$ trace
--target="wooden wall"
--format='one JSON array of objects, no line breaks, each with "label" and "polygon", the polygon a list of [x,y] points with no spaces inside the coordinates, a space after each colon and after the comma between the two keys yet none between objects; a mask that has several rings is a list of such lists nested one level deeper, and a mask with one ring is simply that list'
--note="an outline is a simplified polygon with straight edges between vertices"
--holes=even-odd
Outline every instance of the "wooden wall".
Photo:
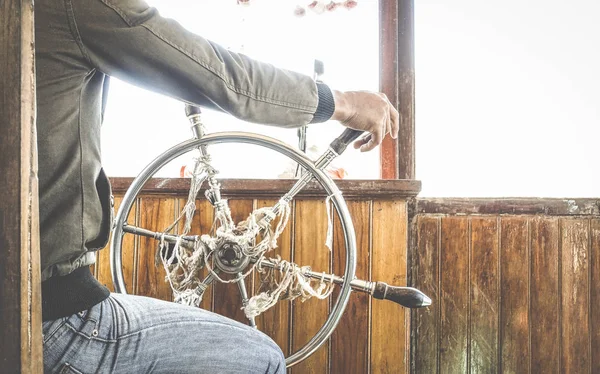
[{"label": "wooden wall", "polygon": [[411,283],[430,296],[433,302],[430,308],[412,313],[412,370],[420,373],[600,373],[600,218],[598,201],[553,200],[479,201],[422,200],[418,202],[412,218]]},{"label": "wooden wall", "polygon": [[[364,294],[353,293],[343,318],[330,340],[307,360],[292,368],[293,373],[403,373],[408,371],[409,346],[408,333],[409,313],[401,307],[388,301],[372,300]],[[407,285],[407,205],[405,199],[390,198],[376,199],[356,196],[347,202],[355,225],[358,247],[357,278],[383,281],[396,285]],[[311,265],[314,271],[332,271],[341,275],[344,265],[344,245],[339,221],[335,215],[333,252],[325,247],[327,217],[324,199],[301,198],[293,205],[293,217],[281,237],[276,252],[286,259],[292,258],[298,264]],[[267,333],[288,353],[298,350],[320,328],[331,306],[331,300],[310,300],[306,302],[282,302],[258,318],[259,328]],[[125,235],[124,268],[127,285],[136,294],[171,300],[170,288],[164,281],[164,271],[154,266],[154,255],[157,243],[153,240]],[[140,196],[128,221],[147,229],[162,230],[171,223],[184,203],[185,193],[165,194],[152,193]],[[244,322],[237,286],[219,284],[208,289],[202,307]],[[254,208],[273,205],[276,199],[239,197],[228,199],[235,220],[243,220]],[[213,217],[212,209],[206,201],[198,200],[199,211],[194,222],[194,232],[208,233]],[[109,250],[100,251],[98,263],[94,271],[98,279],[112,289],[109,260]],[[117,191],[116,206],[120,204],[122,194]]]}]

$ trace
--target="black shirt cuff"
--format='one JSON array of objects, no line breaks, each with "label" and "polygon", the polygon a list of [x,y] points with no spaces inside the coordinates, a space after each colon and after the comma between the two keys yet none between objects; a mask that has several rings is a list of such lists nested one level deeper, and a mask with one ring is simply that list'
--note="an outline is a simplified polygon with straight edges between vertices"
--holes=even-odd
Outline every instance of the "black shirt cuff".
[{"label": "black shirt cuff", "polygon": [[319,99],[317,108],[313,118],[310,123],[320,123],[329,120],[332,116],[335,110],[335,103],[333,95],[330,89],[326,84],[320,83],[316,83],[317,86]]}]

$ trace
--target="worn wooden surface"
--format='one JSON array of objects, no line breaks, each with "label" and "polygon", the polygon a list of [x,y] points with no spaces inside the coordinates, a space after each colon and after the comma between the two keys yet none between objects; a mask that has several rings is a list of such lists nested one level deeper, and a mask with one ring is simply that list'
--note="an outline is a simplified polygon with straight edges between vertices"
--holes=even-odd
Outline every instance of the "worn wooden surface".
[{"label": "worn wooden surface", "polygon": [[[416,196],[421,188],[421,182],[414,180],[337,180],[336,183],[346,199],[357,199],[361,200],[376,199],[392,199]],[[228,198],[245,198],[249,197],[260,198],[279,198],[289,191],[296,181],[291,179],[264,180],[260,179],[224,179],[222,183],[222,195]],[[145,194],[174,195],[185,195],[189,190],[189,178],[152,178],[144,187],[141,193]],[[312,182],[298,194],[298,198],[317,198],[321,199],[326,197],[326,193],[317,182]],[[114,194],[124,194],[134,178],[110,178]],[[203,194],[203,188],[200,193]]]},{"label": "worn wooden surface", "polygon": [[[296,202],[296,219],[294,241],[294,251],[293,256],[296,263],[310,265],[314,271],[321,272],[321,271],[330,272],[331,266],[331,253],[324,245],[327,233],[327,216],[326,205],[324,201],[314,201],[306,200]],[[306,344],[310,338],[314,336],[324,323],[329,313],[329,302],[313,298],[301,303],[294,303],[292,311],[293,315],[292,330],[292,349],[296,351]],[[323,373],[328,372],[329,342],[327,342],[308,358],[292,369],[292,373]]]},{"label": "worn wooden surface", "polygon": [[600,215],[600,199],[595,198],[583,199],[562,199],[554,198],[550,199],[536,198],[505,198],[489,199],[477,198],[473,199],[469,198],[426,198],[422,199],[417,199],[415,213],[430,214],[469,215],[534,215],[557,216]]},{"label": "worn wooden surface", "polygon": [[[363,374],[369,372],[369,342],[370,338],[369,329],[370,312],[368,295],[356,292],[349,301],[346,311],[331,338],[331,373]],[[357,254],[357,260],[356,277],[365,280],[370,280],[370,252],[369,233],[371,201],[352,201],[348,207],[356,230]],[[334,235],[333,272],[337,274],[343,274],[345,270],[345,264],[346,258],[344,238],[341,223],[336,215],[335,220]],[[337,298],[338,293],[334,292],[333,296]]]},{"label": "worn wooden surface", "polygon": [[[377,201],[373,203],[372,216],[372,247],[371,276],[373,280],[378,280],[399,286],[405,286],[407,282],[407,258],[406,254],[407,238],[407,209],[405,201]],[[408,334],[406,328],[408,321],[406,310],[393,303],[372,299],[371,346],[370,365],[372,373],[404,373],[409,369]]]},{"label": "worn wooden surface", "polygon": [[[419,213],[413,217],[415,241],[412,250],[412,283],[432,297],[433,305],[422,312],[413,313],[413,371],[417,373],[563,373],[598,373],[600,358],[600,323],[598,283],[600,264],[600,216],[591,210],[577,216],[540,214],[508,215],[457,214],[460,207],[456,207],[453,214],[439,214],[440,209],[432,209],[434,213]],[[468,283],[465,283],[464,262],[468,262]],[[556,199],[551,199],[548,205],[552,207]],[[464,343],[466,329],[468,345]],[[465,294],[468,298],[465,311]]]},{"label": "worn wooden surface", "polygon": [[[289,370],[298,373],[395,373],[408,371],[409,346],[407,342],[408,320],[405,309],[387,301],[373,300],[363,294],[353,292],[346,312],[330,341],[307,361]],[[407,218],[406,203],[402,200],[372,200],[367,197],[362,201],[349,201],[348,206],[354,222],[358,247],[357,276],[362,279],[380,280],[394,285],[406,285],[407,240],[406,225]],[[309,265],[316,271],[333,271],[337,274],[343,274],[345,251],[339,218],[334,214],[334,246],[331,252],[324,246],[327,227],[325,200],[301,199],[295,201],[289,224],[279,239],[275,253],[302,265]],[[273,338],[286,353],[291,353],[305,343],[322,324],[337,293],[328,300],[310,300],[304,303],[283,301],[257,318],[259,328]],[[140,238],[133,240],[134,235],[126,234],[125,241],[133,244],[129,252],[134,258],[125,262],[124,272],[134,277],[135,293],[169,299],[168,286],[163,281],[164,274],[161,268],[154,267],[155,240]],[[182,195],[150,195],[141,195],[129,221],[149,229],[163,230],[183,205]],[[243,320],[239,306],[239,292],[235,286],[225,291],[219,286],[209,287],[201,306]],[[228,201],[237,220],[245,218],[251,207],[272,206],[277,200],[247,198]],[[198,212],[194,219],[193,233],[208,233],[212,224],[213,214],[210,205],[201,198],[197,202]],[[97,275],[104,282],[109,282],[108,248],[100,251]],[[121,198],[118,194],[115,203],[120,204]],[[259,286],[256,281],[254,291]]]},{"label": "worn wooden surface", "polygon": [[[399,101],[398,96],[399,92],[398,83],[398,49],[399,45],[398,40],[399,36],[398,29],[398,2],[394,0],[379,0],[380,48],[380,91],[385,94],[394,107],[398,110]],[[380,150],[380,173],[382,179],[392,180],[398,178],[398,140],[387,135],[383,140]]]},{"label": "worn wooden surface", "polygon": [[0,324],[2,331],[0,335],[0,372],[42,373],[41,315],[38,194],[37,183],[37,159],[35,121],[35,82],[34,59],[33,5],[31,1],[8,0],[0,2],[0,127],[0,148],[2,152],[0,159],[0,189],[3,195],[0,208]]}]

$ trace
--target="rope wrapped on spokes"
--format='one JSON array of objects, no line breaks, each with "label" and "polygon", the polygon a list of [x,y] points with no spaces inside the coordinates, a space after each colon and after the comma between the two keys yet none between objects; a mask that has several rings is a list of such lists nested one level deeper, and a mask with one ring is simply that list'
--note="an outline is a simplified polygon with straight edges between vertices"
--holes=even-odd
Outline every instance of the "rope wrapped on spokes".
[{"label": "rope wrapped on spokes", "polygon": [[[333,284],[322,281],[317,285],[313,285],[313,281],[302,274],[309,267],[300,267],[295,264],[279,259],[280,270],[260,268],[260,263],[266,253],[277,247],[277,240],[287,225],[291,214],[291,208],[288,198],[282,198],[277,204],[277,209],[270,207],[261,208],[252,212],[247,219],[236,226],[233,221],[226,200],[210,198],[220,196],[219,185],[214,176],[219,172],[211,166],[210,156],[204,152],[195,159],[187,201],[178,217],[164,232],[164,235],[174,230],[183,218],[184,224],[175,243],[168,243],[162,238],[158,247],[157,257],[163,265],[166,273],[166,279],[173,291],[175,302],[193,306],[200,306],[204,292],[208,285],[201,280],[202,269],[206,268],[215,279],[223,283],[232,283],[248,276],[256,267],[268,282],[263,282],[260,293],[250,298],[243,308],[248,319],[254,317],[271,307],[280,299],[294,299],[300,296],[303,301],[311,297],[323,299],[329,296],[333,289]],[[251,264],[244,273],[240,273],[233,279],[224,279],[215,271],[212,257],[224,242],[233,243],[240,247],[243,255],[252,259]],[[190,232],[196,209],[196,199],[202,185],[207,179],[209,185],[205,193],[215,208],[215,215],[211,235],[203,235],[197,238],[193,245],[182,245],[182,238]],[[327,246],[331,247],[331,226],[328,230]],[[329,226],[333,225],[328,211]],[[326,203],[329,209],[330,197]],[[280,272],[279,278],[274,271]]]}]

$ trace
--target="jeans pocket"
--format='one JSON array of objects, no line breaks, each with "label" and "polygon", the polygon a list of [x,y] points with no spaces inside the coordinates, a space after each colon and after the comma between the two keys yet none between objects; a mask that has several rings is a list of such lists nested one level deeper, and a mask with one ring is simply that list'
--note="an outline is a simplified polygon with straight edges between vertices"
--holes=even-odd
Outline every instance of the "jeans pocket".
[{"label": "jeans pocket", "polygon": [[61,367],[58,373],[59,374],[84,374],[84,373],[76,369],[68,363],[64,363]]}]

